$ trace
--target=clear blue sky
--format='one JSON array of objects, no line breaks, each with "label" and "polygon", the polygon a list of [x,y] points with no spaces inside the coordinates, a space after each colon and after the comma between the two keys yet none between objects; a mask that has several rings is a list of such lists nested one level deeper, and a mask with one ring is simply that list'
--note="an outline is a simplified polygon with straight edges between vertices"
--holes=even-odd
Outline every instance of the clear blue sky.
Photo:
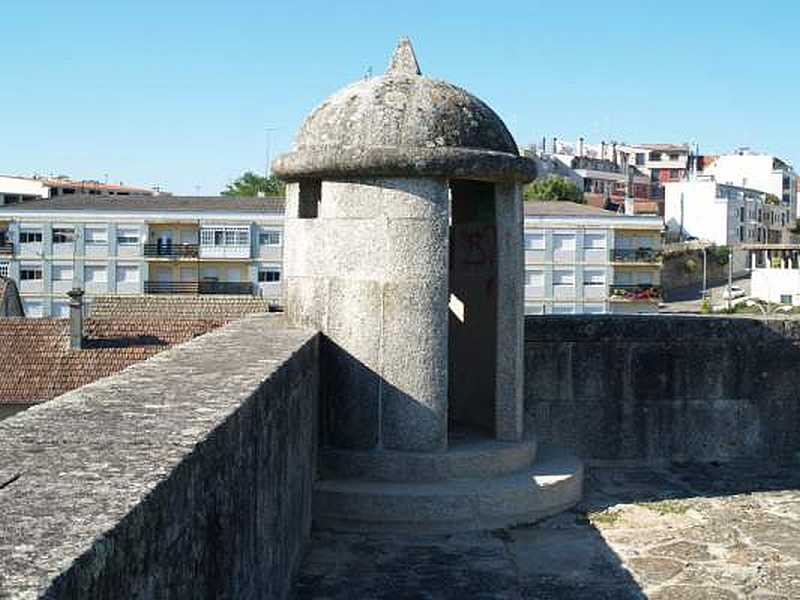
[{"label": "clear blue sky", "polygon": [[774,153],[800,167],[798,108],[800,104],[800,3],[777,0],[613,1],[434,2],[219,0],[0,0],[0,174],[51,173],[161,187],[179,194],[215,194],[244,170],[265,170],[268,130],[272,156],[287,149],[303,118],[323,99],[371,69],[377,74],[384,71],[398,37],[410,35],[424,74],[461,85],[488,103],[503,117],[520,146],[539,140],[542,136],[635,142],[697,142],[704,152],[728,151],[741,144]]}]

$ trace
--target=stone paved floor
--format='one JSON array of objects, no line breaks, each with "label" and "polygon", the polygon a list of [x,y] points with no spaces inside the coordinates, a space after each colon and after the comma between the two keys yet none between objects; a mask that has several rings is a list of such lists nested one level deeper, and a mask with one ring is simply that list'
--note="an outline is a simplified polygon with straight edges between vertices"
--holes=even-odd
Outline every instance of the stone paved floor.
[{"label": "stone paved floor", "polygon": [[592,600],[644,598],[663,600],[800,599],[800,466],[740,463],[720,465],[687,465],[668,469],[594,468],[587,473],[586,498],[578,509],[534,525],[496,531],[445,536],[378,536],[316,532],[296,585],[295,599],[561,599]]}]

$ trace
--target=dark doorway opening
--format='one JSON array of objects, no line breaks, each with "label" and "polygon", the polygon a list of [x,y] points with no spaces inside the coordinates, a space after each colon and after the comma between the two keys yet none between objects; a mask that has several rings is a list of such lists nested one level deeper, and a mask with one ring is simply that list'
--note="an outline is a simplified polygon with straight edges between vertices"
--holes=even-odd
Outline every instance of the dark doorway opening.
[{"label": "dark doorway opening", "polygon": [[495,187],[493,183],[465,180],[452,180],[450,184],[451,206],[451,219],[449,235],[449,284],[450,290],[448,376],[448,410],[451,439],[468,436],[494,437],[495,423],[497,344],[497,269],[496,204]]}]

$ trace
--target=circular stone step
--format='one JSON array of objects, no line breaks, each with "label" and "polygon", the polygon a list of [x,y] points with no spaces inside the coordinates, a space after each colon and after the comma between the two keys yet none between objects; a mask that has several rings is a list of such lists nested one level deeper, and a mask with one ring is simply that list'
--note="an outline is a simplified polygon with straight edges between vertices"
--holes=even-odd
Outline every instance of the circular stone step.
[{"label": "circular stone step", "polygon": [[465,440],[452,442],[446,451],[426,453],[391,451],[359,451],[328,448],[323,450],[321,460],[322,479],[337,479],[384,482],[433,482],[460,479],[472,479],[494,477],[516,472],[528,467],[536,458],[536,439],[532,435],[519,442],[505,442],[494,440]]},{"label": "circular stone step", "polygon": [[569,508],[579,501],[582,493],[583,469],[582,462],[573,457],[561,455],[548,457],[519,472],[498,477],[419,483],[368,482],[353,480],[321,480],[316,483],[313,502],[314,527],[341,531],[401,533],[443,533],[500,528],[536,521]]}]

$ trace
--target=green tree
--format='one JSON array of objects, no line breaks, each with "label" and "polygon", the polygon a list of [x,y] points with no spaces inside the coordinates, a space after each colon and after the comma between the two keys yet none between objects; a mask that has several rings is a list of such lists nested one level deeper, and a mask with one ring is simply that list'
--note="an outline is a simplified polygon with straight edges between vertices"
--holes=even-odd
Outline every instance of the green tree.
[{"label": "green tree", "polygon": [[544,178],[538,178],[525,188],[524,195],[524,200],[547,201],[568,201],[578,203],[585,203],[584,194],[575,183],[568,179],[554,175],[549,175]]},{"label": "green tree", "polygon": [[228,184],[226,189],[220,193],[224,196],[241,196],[254,197],[260,194],[268,196],[280,196],[284,194],[285,190],[285,183],[279,179],[273,176],[268,177],[256,174],[248,171],[238,178]]}]

